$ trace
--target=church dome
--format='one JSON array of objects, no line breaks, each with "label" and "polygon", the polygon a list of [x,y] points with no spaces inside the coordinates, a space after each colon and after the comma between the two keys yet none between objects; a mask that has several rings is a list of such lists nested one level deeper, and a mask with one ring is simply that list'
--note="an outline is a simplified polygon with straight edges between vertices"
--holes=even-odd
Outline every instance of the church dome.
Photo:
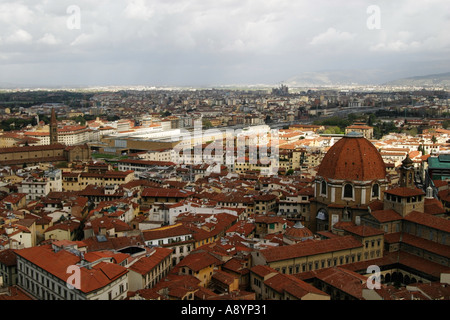
[{"label": "church dome", "polygon": [[318,176],[329,179],[357,181],[369,181],[386,179],[386,166],[380,154],[373,144],[361,135],[352,133],[346,135],[332,146],[324,157],[318,169]]},{"label": "church dome", "polygon": [[296,241],[302,241],[308,239],[313,238],[313,233],[307,228],[303,226],[301,222],[297,222],[294,226],[290,228],[285,232],[284,236],[289,239]]}]

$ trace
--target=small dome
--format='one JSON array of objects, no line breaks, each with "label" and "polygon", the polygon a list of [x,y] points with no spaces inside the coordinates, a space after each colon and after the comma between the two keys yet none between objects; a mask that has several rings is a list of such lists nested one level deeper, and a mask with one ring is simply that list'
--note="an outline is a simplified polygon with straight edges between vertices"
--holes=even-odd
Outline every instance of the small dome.
[{"label": "small dome", "polygon": [[307,228],[303,226],[301,222],[297,222],[294,226],[290,228],[285,232],[284,236],[289,239],[294,240],[304,240],[308,238],[312,238],[313,237],[313,233]]}]

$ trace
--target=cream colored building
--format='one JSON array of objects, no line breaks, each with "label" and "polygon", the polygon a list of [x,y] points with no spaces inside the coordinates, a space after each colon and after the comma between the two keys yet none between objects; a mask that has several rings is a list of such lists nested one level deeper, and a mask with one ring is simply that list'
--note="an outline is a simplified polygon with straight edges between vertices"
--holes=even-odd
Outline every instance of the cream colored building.
[{"label": "cream colored building", "polygon": [[102,262],[86,264],[81,258],[82,254],[76,247],[64,248],[53,245],[44,245],[16,251],[17,256],[18,286],[34,297],[38,300],[123,300],[127,297],[128,287],[128,271],[125,267],[112,263]]},{"label": "cream colored building", "polygon": [[9,243],[9,249],[17,249],[30,248],[34,246],[35,242],[32,232],[27,228],[23,226],[17,224],[13,224],[5,227],[5,235],[8,239]]},{"label": "cream colored building", "polygon": [[172,266],[171,261],[172,250],[167,248],[155,248],[153,252],[140,258],[128,267],[129,273],[128,277],[129,283],[129,290],[133,292],[139,290],[153,287],[168,274]]},{"label": "cream colored building", "polygon": [[354,262],[365,261],[364,256],[364,248],[363,244],[353,236],[343,236],[343,237],[311,242],[302,242],[293,245],[269,248],[252,252],[253,265],[266,265],[284,274],[293,274],[346,264]]}]

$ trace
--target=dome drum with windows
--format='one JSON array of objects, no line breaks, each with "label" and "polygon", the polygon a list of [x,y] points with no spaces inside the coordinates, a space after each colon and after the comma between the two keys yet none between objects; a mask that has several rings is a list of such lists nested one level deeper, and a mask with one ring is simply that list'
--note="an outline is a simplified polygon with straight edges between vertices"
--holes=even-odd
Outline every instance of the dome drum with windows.
[{"label": "dome drum with windows", "polygon": [[[387,178],[386,166],[379,152],[371,142],[358,133],[351,132],[339,140],[332,146],[324,157],[319,167],[315,180],[315,198],[318,203],[317,212],[322,208],[332,207],[336,208],[341,207],[343,213],[346,207],[355,207],[366,206],[373,201],[378,200],[382,200],[383,192],[387,187],[388,183]],[[325,209],[321,211],[323,213]]]}]

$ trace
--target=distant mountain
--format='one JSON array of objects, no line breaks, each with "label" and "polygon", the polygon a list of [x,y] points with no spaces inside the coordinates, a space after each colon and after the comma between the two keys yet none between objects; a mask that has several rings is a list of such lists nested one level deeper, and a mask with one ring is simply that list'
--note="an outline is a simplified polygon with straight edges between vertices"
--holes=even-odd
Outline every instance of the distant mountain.
[{"label": "distant mountain", "polygon": [[290,87],[310,87],[333,86],[358,85],[371,85],[377,83],[382,71],[377,70],[337,70],[335,71],[313,72],[304,72],[298,75],[292,77],[283,82],[284,84]]},{"label": "distant mountain", "polygon": [[427,87],[431,86],[438,87],[450,87],[450,72],[445,73],[435,74],[421,76],[417,76],[406,78],[399,79],[387,82],[383,85],[392,86],[406,86]]}]

